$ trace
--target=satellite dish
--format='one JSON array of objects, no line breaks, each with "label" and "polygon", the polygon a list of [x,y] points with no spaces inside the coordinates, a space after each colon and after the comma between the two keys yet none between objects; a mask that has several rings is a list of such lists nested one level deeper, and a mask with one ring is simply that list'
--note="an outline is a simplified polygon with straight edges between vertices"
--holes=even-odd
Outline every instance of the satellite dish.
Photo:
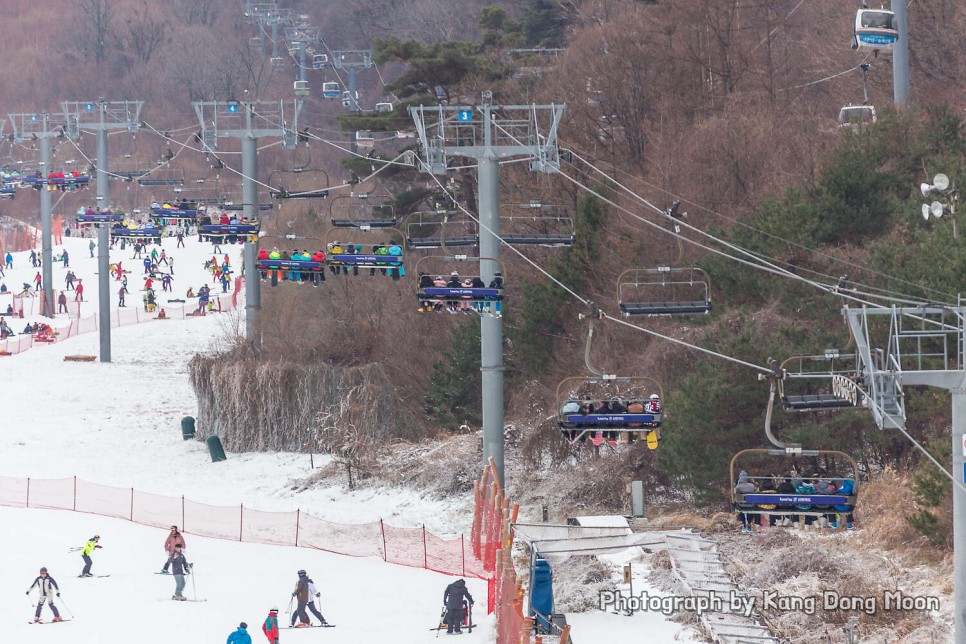
[{"label": "satellite dish", "polygon": [[920,183],[920,190],[923,197],[928,197],[933,187],[933,186],[927,183]]},{"label": "satellite dish", "polygon": [[943,205],[937,201],[933,201],[929,207],[931,213],[934,217],[941,218],[943,215]]},{"label": "satellite dish", "polygon": [[937,190],[942,191],[946,190],[950,186],[950,181],[947,175],[940,173],[935,175],[933,183],[934,186]]},{"label": "satellite dish", "polygon": [[922,208],[921,209],[922,215],[925,220],[928,220],[930,212],[930,209],[929,204],[922,204]]}]

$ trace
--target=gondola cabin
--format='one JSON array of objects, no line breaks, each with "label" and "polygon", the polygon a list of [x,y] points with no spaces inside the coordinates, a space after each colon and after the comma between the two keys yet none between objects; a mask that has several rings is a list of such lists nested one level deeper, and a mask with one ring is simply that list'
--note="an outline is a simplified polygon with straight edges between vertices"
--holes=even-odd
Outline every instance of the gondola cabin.
[{"label": "gondola cabin", "polygon": [[375,144],[375,140],[371,132],[367,130],[360,130],[355,132],[355,139],[357,146],[361,149],[369,149],[373,148]]},{"label": "gondola cabin", "polygon": [[866,124],[876,123],[877,119],[875,108],[869,105],[848,105],[841,108],[838,117],[838,123],[839,127],[856,128]]},{"label": "gondola cabin", "polygon": [[899,37],[894,12],[882,9],[861,9],[856,13],[852,49],[879,51],[891,51]]},{"label": "gondola cabin", "polygon": [[625,377],[606,374],[593,377],[570,377],[561,382],[557,391],[558,426],[565,440],[572,445],[630,444],[642,439],[650,449],[656,449],[660,438],[660,430],[664,414],[662,389],[657,381],[648,377]]},{"label": "gondola cabin", "polygon": [[322,83],[322,96],[327,99],[338,99],[341,93],[339,83],[332,81]]},{"label": "gondola cabin", "polygon": [[328,64],[328,56],[325,54],[314,54],[312,58],[312,65],[313,69],[318,70],[326,68]]},{"label": "gondola cabin", "polygon": [[375,104],[375,108],[374,108],[376,112],[385,113],[392,112],[394,108],[392,102],[380,102]]},{"label": "gondola cabin", "polygon": [[358,104],[359,95],[358,91],[352,92],[346,90],[342,92],[342,101],[343,107],[348,108],[352,107],[354,104]]},{"label": "gondola cabin", "polygon": [[296,80],[293,85],[293,89],[295,96],[301,96],[299,97],[309,96],[310,92],[308,81],[302,80]]}]

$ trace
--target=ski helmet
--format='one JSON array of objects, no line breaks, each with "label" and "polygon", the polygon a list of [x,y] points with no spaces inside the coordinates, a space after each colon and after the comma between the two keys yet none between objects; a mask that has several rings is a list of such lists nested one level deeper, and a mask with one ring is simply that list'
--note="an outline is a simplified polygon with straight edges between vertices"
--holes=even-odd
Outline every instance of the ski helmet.
[{"label": "ski helmet", "polygon": [[270,608],[270,612],[275,613],[277,613],[279,609],[278,610],[277,606],[274,606]]},{"label": "ski helmet", "polygon": [[307,574],[305,570],[303,569],[304,570],[299,570],[297,574],[301,577],[302,576],[306,576]]}]

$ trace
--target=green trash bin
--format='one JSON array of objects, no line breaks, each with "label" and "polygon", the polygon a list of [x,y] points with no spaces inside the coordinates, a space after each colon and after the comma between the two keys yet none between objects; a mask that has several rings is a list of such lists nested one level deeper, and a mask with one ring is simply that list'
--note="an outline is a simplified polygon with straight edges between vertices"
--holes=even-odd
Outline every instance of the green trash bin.
[{"label": "green trash bin", "polygon": [[207,444],[211,459],[212,462],[227,461],[227,457],[219,437],[217,435],[213,435],[207,438]]},{"label": "green trash bin", "polygon": [[189,440],[194,438],[195,434],[195,418],[190,416],[184,416],[181,421],[181,427],[183,440]]}]

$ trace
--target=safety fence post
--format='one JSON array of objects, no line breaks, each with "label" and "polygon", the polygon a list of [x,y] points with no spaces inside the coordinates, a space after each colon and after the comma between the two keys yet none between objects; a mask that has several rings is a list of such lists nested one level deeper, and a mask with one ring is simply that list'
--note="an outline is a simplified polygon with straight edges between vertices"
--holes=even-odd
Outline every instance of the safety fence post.
[{"label": "safety fence post", "polygon": [[131,488],[130,505],[130,513],[129,520],[133,522],[134,499],[134,493],[135,491],[133,487]]},{"label": "safety fence post", "polygon": [[181,500],[181,505],[182,517],[181,522],[182,526],[182,530],[186,530],[185,519],[185,499],[184,495],[182,495]]},{"label": "safety fence post", "polygon": [[30,478],[28,476],[27,480],[26,491],[26,500],[25,507],[29,507],[30,482]]},{"label": "safety fence post", "polygon": [[425,523],[422,528],[423,534],[424,559],[424,569],[428,569],[428,558],[427,554],[426,533]]},{"label": "safety fence post", "polygon": [[380,526],[382,538],[383,546],[383,551],[384,561],[388,561],[388,555],[386,541],[385,529],[383,520],[380,517]]},{"label": "safety fence post", "polygon": [[295,543],[295,547],[298,547],[299,534],[300,524],[300,509],[297,509],[296,516],[296,520]]},{"label": "safety fence post", "polygon": [[239,519],[240,517],[239,534],[239,539],[240,543],[243,539],[242,540],[243,528],[243,514],[244,510],[243,505],[240,505],[240,514]]},{"label": "safety fence post", "polygon": [[73,503],[72,510],[76,512],[77,489],[77,479],[76,474],[73,478]]}]

